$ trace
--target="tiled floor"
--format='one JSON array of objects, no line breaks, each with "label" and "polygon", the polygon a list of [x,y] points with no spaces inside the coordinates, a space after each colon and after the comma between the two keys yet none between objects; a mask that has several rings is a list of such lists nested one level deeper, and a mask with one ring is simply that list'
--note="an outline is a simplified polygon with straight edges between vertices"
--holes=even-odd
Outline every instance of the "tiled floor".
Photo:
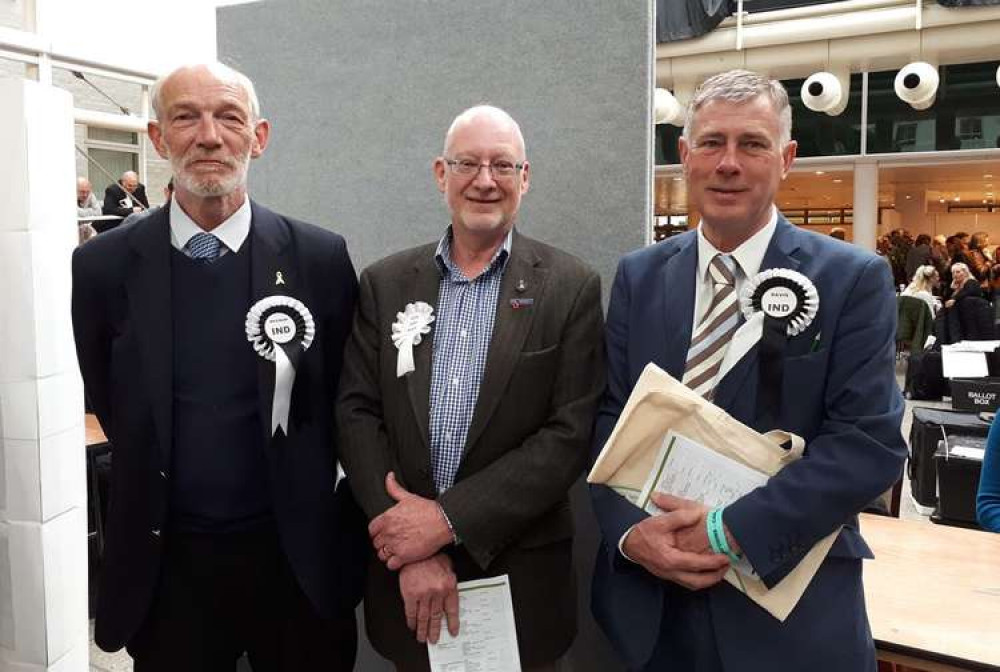
[{"label": "tiled floor", "polygon": [[[132,672],[133,667],[131,659],[124,650],[111,654],[103,652],[93,644],[93,622],[91,622],[91,672]],[[904,479],[900,510],[900,517],[906,519],[928,521],[928,516],[918,511],[911,497],[908,480]],[[912,416],[912,407],[917,406],[927,406],[939,408],[950,408],[950,402],[913,402],[907,401],[902,427],[903,434],[908,440]],[[897,378],[901,386],[903,382],[902,375],[897,370]]]},{"label": "tiled floor", "polygon": [[132,672],[133,666],[131,657],[123,650],[116,653],[107,653],[101,650],[93,643],[94,627],[94,622],[90,621],[90,672]]}]

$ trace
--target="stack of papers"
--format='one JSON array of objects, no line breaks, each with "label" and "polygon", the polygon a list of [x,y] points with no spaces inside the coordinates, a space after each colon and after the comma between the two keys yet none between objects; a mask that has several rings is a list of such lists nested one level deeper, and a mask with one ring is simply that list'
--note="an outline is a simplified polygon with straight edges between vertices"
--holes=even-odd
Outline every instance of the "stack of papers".
[{"label": "stack of papers", "polygon": [[976,378],[988,376],[988,367],[986,359],[986,353],[993,352],[1000,346],[1000,341],[992,340],[990,341],[961,341],[954,344],[942,346],[942,355],[943,375],[947,378]]}]

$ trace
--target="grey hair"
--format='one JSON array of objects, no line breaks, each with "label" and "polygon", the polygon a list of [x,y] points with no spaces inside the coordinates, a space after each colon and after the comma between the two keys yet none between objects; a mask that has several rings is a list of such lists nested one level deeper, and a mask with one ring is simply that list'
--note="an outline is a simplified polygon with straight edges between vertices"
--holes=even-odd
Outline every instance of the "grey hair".
[{"label": "grey hair", "polygon": [[747,103],[761,96],[768,97],[778,114],[780,143],[784,147],[791,139],[792,115],[787,92],[780,82],[751,71],[737,69],[714,75],[701,84],[688,104],[682,137],[690,139],[695,115],[703,106],[712,101],[721,100],[733,103]]},{"label": "grey hair", "polygon": [[458,127],[481,115],[488,115],[502,120],[511,126],[520,144],[524,156],[518,158],[526,158],[526,145],[519,124],[511,115],[501,108],[487,104],[480,104],[463,110],[451,123],[446,134],[442,154],[447,155],[452,136]]},{"label": "grey hair", "polygon": [[180,66],[157,79],[150,92],[151,104],[157,119],[162,120],[163,109],[161,96],[164,83],[177,72],[187,69],[204,68],[208,70],[220,80],[236,85],[246,93],[253,121],[260,119],[260,104],[253,83],[246,75],[227,65],[217,62],[194,63]]},{"label": "grey hair", "polygon": [[956,270],[959,270],[970,276],[972,275],[968,265],[963,262],[957,262],[952,264],[950,268],[953,275]]}]

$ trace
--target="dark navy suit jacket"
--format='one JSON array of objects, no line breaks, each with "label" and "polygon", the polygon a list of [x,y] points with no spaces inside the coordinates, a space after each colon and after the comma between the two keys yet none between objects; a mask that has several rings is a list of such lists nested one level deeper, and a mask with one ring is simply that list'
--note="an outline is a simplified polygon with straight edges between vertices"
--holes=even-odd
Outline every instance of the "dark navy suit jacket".
[{"label": "dark navy suit jacket", "polygon": [[[169,208],[161,208],[133,222],[102,234],[76,250],[73,260],[73,321],[79,362],[92,406],[113,448],[111,496],[94,638],[105,651],[121,648],[141,625],[155,592],[170,509],[168,482],[173,441],[173,362]],[[357,280],[342,237],[324,229],[287,218],[251,202],[251,302],[277,293],[299,299],[311,311],[316,325],[315,339],[297,367],[287,436],[271,437],[271,408],[274,385],[274,364],[258,358],[259,411],[266,442],[272,504],[283,550],[300,585],[319,613],[327,617],[350,612],[360,600],[368,545],[363,518],[345,483],[335,490],[337,450],[333,414],[345,340],[349,332],[357,295]],[[277,272],[282,272],[283,285],[276,285]]]},{"label": "dark navy suit jacket", "polygon": [[[784,359],[781,409],[771,412],[779,427],[806,439],[806,455],[759,488],[727,507],[723,518],[762,580],[772,587],[792,569],[815,542],[844,525],[829,555],[795,610],[782,624],[724,582],[707,590],[707,596],[719,654],[726,670],[761,671],[809,669],[814,672],[856,672],[874,664],[860,581],[860,559],[872,555],[859,533],[856,514],[899,479],[906,449],[899,429],[904,404],[894,376],[895,303],[892,279],[886,262],[854,246],[796,228],[780,216],[761,268],[788,268],[806,275],[819,293],[819,313],[805,332],[789,339]],[[612,290],[607,321],[608,387],[599,409],[594,444],[594,457],[603,446],[643,368],[651,361],[680,380],[692,331],[698,254],[696,232],[692,231],[627,255],[620,263]],[[662,615],[671,601],[662,581],[621,557],[616,544],[625,531],[647,515],[605,486],[590,487],[603,538],[594,578],[592,610],[629,666],[640,667],[650,658],[659,637]],[[773,429],[757,417],[758,349],[756,345],[720,382],[714,402],[742,422],[762,432]]]}]

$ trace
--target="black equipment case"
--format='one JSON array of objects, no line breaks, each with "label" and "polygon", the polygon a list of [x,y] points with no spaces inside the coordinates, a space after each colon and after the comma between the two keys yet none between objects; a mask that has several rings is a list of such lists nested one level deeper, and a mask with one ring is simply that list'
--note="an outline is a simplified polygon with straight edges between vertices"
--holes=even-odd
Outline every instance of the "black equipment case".
[{"label": "black equipment case", "polygon": [[934,457],[939,441],[943,439],[945,434],[949,437],[960,435],[964,437],[986,437],[991,424],[979,418],[977,414],[927,408],[915,407],[913,411],[913,418],[910,435],[907,474],[910,481],[912,495],[918,504],[931,508],[937,504],[937,474]]}]

